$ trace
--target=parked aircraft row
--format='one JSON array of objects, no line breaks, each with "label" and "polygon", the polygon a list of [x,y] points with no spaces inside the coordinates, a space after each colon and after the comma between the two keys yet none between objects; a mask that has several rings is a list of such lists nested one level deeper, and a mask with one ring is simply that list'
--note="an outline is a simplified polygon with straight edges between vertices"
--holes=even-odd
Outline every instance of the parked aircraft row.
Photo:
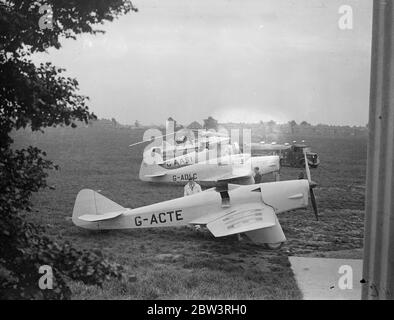
[{"label": "parked aircraft row", "polygon": [[265,174],[280,171],[280,161],[279,156],[265,156],[253,157],[249,154],[237,153],[232,147],[232,151],[209,159],[213,152],[209,149],[195,150],[170,159],[158,158],[154,156],[149,157],[150,150],[145,154],[141,166],[139,176],[142,181],[173,183],[186,182],[190,179],[216,186],[199,193],[134,209],[126,208],[106,198],[94,190],[84,189],[79,192],[75,202],[72,218],[74,224],[82,228],[98,230],[108,229],[148,228],[187,225],[205,225],[215,237],[244,233],[256,244],[262,244],[271,249],[279,249],[286,239],[278,219],[278,215],[284,212],[307,207],[310,198],[315,215],[318,220],[318,213],[314,190],[316,185],[311,178],[306,152],[304,152],[304,164],[307,175],[307,179],[254,184],[253,169],[258,167],[261,173]]}]

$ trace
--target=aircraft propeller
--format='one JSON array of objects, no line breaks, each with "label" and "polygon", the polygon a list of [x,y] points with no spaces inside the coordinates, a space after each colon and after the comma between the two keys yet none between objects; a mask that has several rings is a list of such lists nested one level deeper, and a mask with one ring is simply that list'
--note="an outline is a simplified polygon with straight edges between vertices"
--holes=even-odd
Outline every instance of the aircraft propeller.
[{"label": "aircraft propeller", "polygon": [[309,184],[310,193],[311,201],[315,216],[317,221],[319,220],[318,215],[318,211],[316,199],[313,188],[314,189],[317,185],[318,184],[311,180],[311,176],[310,172],[309,165],[307,157],[305,150],[304,153],[305,166],[307,177]]}]

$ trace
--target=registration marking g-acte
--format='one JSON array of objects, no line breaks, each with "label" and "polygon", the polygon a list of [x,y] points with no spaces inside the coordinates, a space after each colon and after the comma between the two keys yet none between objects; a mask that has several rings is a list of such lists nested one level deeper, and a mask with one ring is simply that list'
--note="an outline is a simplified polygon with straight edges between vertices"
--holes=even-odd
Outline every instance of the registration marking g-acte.
[{"label": "registration marking g-acte", "polygon": [[152,216],[143,218],[139,215],[134,217],[134,224],[137,226],[150,225],[148,226],[163,224],[169,223],[177,221],[182,221],[183,219],[182,215],[182,211],[183,210],[180,209],[176,210],[172,210],[164,212],[150,214]]}]

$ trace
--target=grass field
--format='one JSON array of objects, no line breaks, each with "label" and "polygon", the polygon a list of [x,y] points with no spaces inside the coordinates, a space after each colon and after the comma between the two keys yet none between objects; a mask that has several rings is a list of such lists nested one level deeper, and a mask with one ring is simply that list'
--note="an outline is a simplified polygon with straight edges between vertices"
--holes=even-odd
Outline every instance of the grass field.
[{"label": "grass field", "polygon": [[[294,279],[288,260],[289,255],[362,248],[365,167],[366,163],[366,138],[307,138],[309,142],[321,158],[321,166],[312,171],[312,178],[320,185],[316,190],[321,220],[316,222],[310,208],[278,216],[288,240],[281,250],[272,252],[250,243],[247,239],[239,243],[236,237],[214,238],[207,230],[197,231],[191,230],[187,227],[103,232],[91,232],[79,229],[73,225],[70,219],[76,194],[83,188],[95,189],[121,205],[132,208],[182,196],[183,186],[155,185],[139,181],[138,172],[142,157],[143,146],[130,149],[128,145],[141,139],[143,131],[99,126],[88,127],[81,127],[74,130],[65,128],[49,129],[43,134],[20,131],[14,134],[16,148],[32,144],[47,151],[48,157],[61,167],[61,171],[50,173],[49,184],[55,186],[55,190],[46,190],[35,195],[33,200],[36,213],[31,215],[32,220],[46,227],[49,236],[70,241],[76,246],[89,250],[100,249],[112,260],[119,262],[127,268],[131,280],[122,282],[114,281],[106,283],[103,289],[85,286],[79,283],[72,283],[74,298],[91,299],[182,299],[298,299],[302,297]],[[283,168],[282,179],[296,179],[300,169]],[[291,141],[296,137],[282,137]]]}]

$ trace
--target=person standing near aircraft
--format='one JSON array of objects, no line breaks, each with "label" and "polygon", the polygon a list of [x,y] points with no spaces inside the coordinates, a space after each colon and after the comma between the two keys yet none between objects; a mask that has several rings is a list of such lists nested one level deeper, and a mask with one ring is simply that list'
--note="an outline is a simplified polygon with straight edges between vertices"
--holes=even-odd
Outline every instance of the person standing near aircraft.
[{"label": "person standing near aircraft", "polygon": [[201,186],[194,181],[192,177],[190,177],[188,183],[185,185],[184,190],[184,196],[187,196],[201,192]]},{"label": "person standing near aircraft", "polygon": [[259,167],[255,167],[254,170],[254,178],[255,184],[257,184],[261,183],[262,177],[262,176],[259,171]]}]

